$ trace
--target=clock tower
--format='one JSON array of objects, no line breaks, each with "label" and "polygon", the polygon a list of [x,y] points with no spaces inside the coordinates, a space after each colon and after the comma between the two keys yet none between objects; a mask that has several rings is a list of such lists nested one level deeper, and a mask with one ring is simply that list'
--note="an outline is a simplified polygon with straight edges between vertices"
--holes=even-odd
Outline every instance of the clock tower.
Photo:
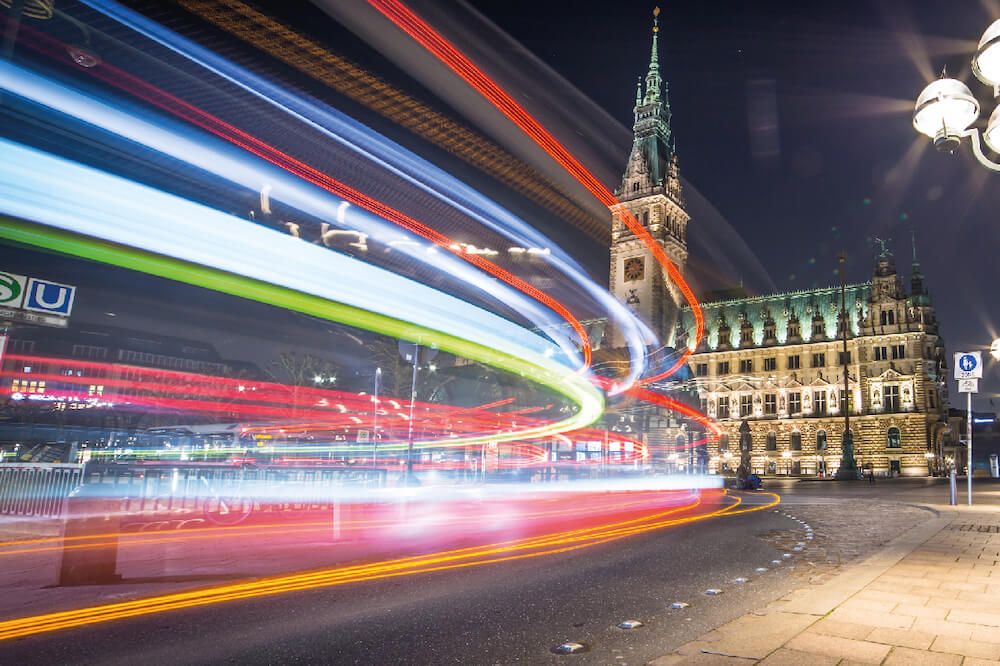
[{"label": "clock tower", "polygon": [[[671,344],[682,297],[662,267],[658,265],[646,245],[628,230],[622,219],[623,210],[631,212],[683,273],[687,257],[686,230],[690,218],[685,209],[674,142],[671,135],[670,121],[671,115],[666,85],[661,79],[658,52],[658,7],[654,12],[650,61],[645,80],[638,81],[634,109],[633,144],[617,195],[620,204],[612,208],[612,230],[610,260],[610,291],[645,322],[656,335],[661,344]],[[616,330],[612,336],[612,347],[624,347],[624,341]]]}]

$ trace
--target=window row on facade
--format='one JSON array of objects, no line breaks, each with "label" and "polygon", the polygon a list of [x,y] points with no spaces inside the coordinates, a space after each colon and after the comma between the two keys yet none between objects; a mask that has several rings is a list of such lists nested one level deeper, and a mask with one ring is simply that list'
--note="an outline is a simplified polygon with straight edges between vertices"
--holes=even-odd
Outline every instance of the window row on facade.
[{"label": "window row on facade", "polygon": [[[893,426],[887,429],[885,437],[885,449],[897,449],[902,448],[901,430],[897,427]],[[789,435],[787,451],[803,451],[802,434],[798,431],[792,431]],[[815,433],[815,451],[824,451],[828,449],[829,445],[827,430],[821,429]],[[776,432],[770,431],[765,434],[764,451],[778,451],[778,436]],[[728,434],[721,434],[718,443],[720,453],[732,452],[730,447],[732,443]],[[759,448],[754,446],[753,440],[750,448]]]},{"label": "window row on facade", "polygon": [[[789,416],[807,415],[812,416],[825,416],[834,411],[842,414],[846,408],[852,413],[860,413],[856,404],[853,390],[849,395],[844,389],[820,389],[816,390],[778,392],[726,394],[700,398],[702,411],[712,418],[720,419]],[[902,400],[910,397],[910,393],[902,394],[898,384],[883,384],[877,400],[873,401],[873,411],[880,413],[894,413],[912,411],[913,406],[912,400]]]}]

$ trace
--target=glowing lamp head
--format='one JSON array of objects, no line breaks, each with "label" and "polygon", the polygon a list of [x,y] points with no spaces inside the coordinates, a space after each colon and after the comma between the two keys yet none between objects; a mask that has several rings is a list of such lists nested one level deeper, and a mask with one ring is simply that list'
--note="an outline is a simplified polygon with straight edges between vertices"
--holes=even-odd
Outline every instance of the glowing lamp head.
[{"label": "glowing lamp head", "polygon": [[984,139],[989,148],[995,152],[1000,152],[1000,105],[993,112],[990,117],[984,135]]},{"label": "glowing lamp head", "polygon": [[972,69],[977,78],[988,85],[993,86],[1000,86],[1000,19],[992,23],[987,29],[980,40],[976,53],[972,61]]},{"label": "glowing lamp head", "polygon": [[996,360],[1000,362],[1000,338],[997,338],[991,343],[990,350],[991,357]]},{"label": "glowing lamp head", "polygon": [[930,83],[921,93],[917,100],[913,118],[913,124],[916,130],[934,140],[934,144],[940,151],[953,152],[960,142],[960,134],[977,120],[980,110],[979,104],[965,84],[955,79],[941,78]]}]

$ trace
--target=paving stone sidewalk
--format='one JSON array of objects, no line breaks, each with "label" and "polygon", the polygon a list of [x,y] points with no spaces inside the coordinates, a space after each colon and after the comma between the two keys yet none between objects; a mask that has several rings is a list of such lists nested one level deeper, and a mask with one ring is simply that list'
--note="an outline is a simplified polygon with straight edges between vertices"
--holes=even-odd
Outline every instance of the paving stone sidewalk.
[{"label": "paving stone sidewalk", "polygon": [[[995,503],[982,506],[964,507],[935,506],[939,516],[923,519],[865,559],[832,572],[829,567],[803,587],[757,611],[737,619],[650,663],[656,666],[671,664],[750,664],[779,665],[920,664],[976,666],[983,664],[1000,664],[1000,505]],[[799,561],[797,571],[808,571]]]}]

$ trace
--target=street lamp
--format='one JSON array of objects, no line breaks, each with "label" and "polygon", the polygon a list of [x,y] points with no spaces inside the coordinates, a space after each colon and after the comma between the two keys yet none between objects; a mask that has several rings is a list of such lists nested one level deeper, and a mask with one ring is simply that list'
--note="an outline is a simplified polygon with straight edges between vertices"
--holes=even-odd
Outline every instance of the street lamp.
[{"label": "street lamp", "polygon": [[990,353],[991,357],[995,360],[1000,361],[1000,338],[996,338],[991,344],[990,349]]},{"label": "street lamp", "polygon": [[[1000,172],[1000,164],[991,160],[984,154],[979,131],[972,126],[980,116],[980,105],[968,87],[962,82],[942,74],[941,78],[927,85],[917,98],[913,118],[913,124],[916,130],[932,139],[936,148],[942,152],[953,153],[960,145],[963,138],[969,137],[974,156],[986,168]],[[1000,19],[991,25],[982,36],[976,53],[972,61],[972,70],[978,79],[993,88],[994,98],[1000,97]],[[1000,106],[990,116],[983,137],[988,147],[995,152],[1000,152]]]}]

